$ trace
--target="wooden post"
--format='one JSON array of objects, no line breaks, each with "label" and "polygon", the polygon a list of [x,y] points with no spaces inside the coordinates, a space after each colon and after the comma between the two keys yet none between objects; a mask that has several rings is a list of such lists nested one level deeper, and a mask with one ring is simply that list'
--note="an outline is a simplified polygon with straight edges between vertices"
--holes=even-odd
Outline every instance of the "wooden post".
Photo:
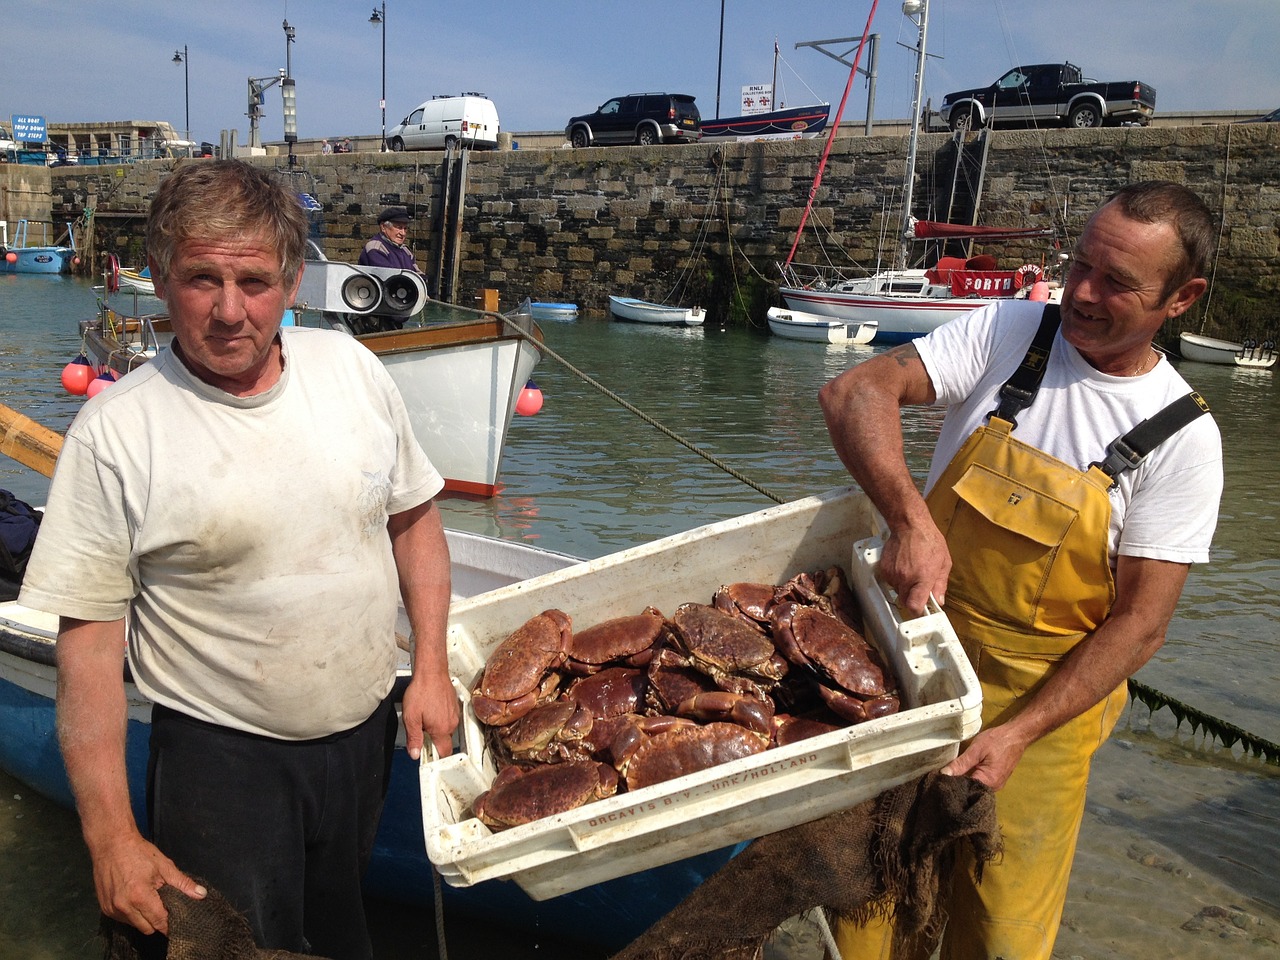
[{"label": "wooden post", "polygon": [[47,477],[52,476],[55,463],[63,442],[62,436],[9,407],[0,403],[0,452]]},{"label": "wooden post", "polygon": [[498,290],[491,288],[482,288],[478,293],[476,298],[481,304],[481,309],[486,312],[497,313],[499,309],[499,299]]}]

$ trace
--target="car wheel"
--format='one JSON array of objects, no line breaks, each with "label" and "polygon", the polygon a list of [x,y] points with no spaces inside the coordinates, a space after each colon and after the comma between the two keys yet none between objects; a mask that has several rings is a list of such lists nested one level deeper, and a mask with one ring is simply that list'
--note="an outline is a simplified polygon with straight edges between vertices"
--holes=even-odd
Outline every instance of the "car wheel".
[{"label": "car wheel", "polygon": [[404,150],[404,143],[402,139],[398,137],[390,139],[390,149],[396,152],[400,152]]},{"label": "car wheel", "polygon": [[572,146],[576,148],[586,148],[589,144],[587,132],[584,128],[578,127],[573,130],[571,138]]},{"label": "car wheel", "polygon": [[657,131],[651,125],[645,125],[640,128],[637,133],[636,141],[639,145],[646,146],[655,145],[658,141]]},{"label": "car wheel", "polygon": [[457,138],[453,136],[446,136],[444,143],[444,149],[447,151],[451,150],[457,142]]},{"label": "car wheel", "polygon": [[1097,104],[1090,102],[1075,105],[1069,112],[1067,118],[1067,126],[1074,128],[1090,128],[1101,127],[1103,118]]},{"label": "car wheel", "polygon": [[953,112],[950,119],[949,127],[952,132],[968,132],[981,126],[976,108],[970,108]]}]

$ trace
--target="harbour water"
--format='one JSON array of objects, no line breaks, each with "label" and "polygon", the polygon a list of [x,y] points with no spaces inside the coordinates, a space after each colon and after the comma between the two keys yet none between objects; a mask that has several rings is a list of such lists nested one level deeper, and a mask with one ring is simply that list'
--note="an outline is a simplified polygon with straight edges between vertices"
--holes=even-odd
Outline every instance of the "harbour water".
[{"label": "harbour water", "polygon": [[[751,487],[616,403],[556,358],[545,358],[534,375],[546,401],[537,416],[516,419],[504,461],[502,493],[490,501],[448,500],[441,505],[448,525],[592,557],[773,504],[767,492],[787,501],[849,483],[828,441],[814,397],[820,384],[876,349],[786,342],[759,331],[653,328],[584,317],[569,323],[543,323],[547,344],[561,358],[677,435],[755,483]],[[1169,711],[1135,705],[1098,756],[1057,958],[1280,956],[1280,874],[1272,862],[1280,845],[1280,769],[1177,724]],[[1184,363],[1182,373],[1207,398],[1222,430],[1226,454],[1226,487],[1212,563],[1193,569],[1167,643],[1138,675],[1149,686],[1272,742],[1280,742],[1280,491],[1276,484],[1280,374]],[[88,866],[73,815],[43,802],[23,786],[0,776],[0,957],[85,958],[100,955],[92,940],[96,914]],[[0,400],[55,430],[65,429],[81,402],[61,392],[58,373],[79,350],[74,321],[95,308],[89,284],[72,278],[3,276],[0,280]],[[554,930],[513,937],[461,921],[444,917],[451,956],[590,957],[561,945]],[[435,957],[435,920],[427,909],[373,903],[379,958]],[[907,456],[921,479],[940,417],[935,411],[911,411],[906,422]],[[815,960],[822,955],[812,925],[797,921],[766,949],[772,960]],[[7,460],[0,464],[0,485],[33,502],[42,502],[48,481]]]}]

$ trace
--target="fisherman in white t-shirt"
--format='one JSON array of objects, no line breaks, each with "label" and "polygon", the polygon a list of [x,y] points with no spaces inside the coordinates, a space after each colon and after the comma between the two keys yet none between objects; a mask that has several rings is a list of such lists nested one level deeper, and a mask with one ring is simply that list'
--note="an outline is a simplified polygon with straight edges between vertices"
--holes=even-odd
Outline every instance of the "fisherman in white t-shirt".
[{"label": "fisherman in white t-shirt", "polygon": [[[1160,647],[1192,562],[1207,561],[1223,483],[1221,437],[1203,402],[1152,345],[1164,322],[1182,315],[1205,290],[1215,220],[1201,199],[1179,184],[1157,181],[1126,185],[1092,215],[1074,251],[1060,308],[1023,300],[999,301],[842,373],[820,390],[820,401],[836,451],[889,525],[880,569],[906,609],[919,614],[931,594],[942,605],[983,684],[983,728],[941,772],[972,777],[993,789],[1004,854],[977,878],[971,856],[961,856],[954,873],[940,955],[945,959],[985,957],[1049,960],[1060,921],[1093,754],[1110,733],[1127,699],[1127,681]],[[899,408],[908,404],[944,404],[947,410],[923,497],[906,467]],[[874,919],[865,925],[840,922],[836,941],[845,960],[888,957],[892,924]],[[925,957],[929,945],[918,944],[894,958]]]},{"label": "fisherman in white t-shirt", "polygon": [[[450,593],[449,556],[434,498],[443,482],[412,435],[403,401],[377,358],[345,333],[280,326],[301,277],[308,223],[292,192],[267,173],[235,160],[182,165],[162,182],[152,202],[147,233],[148,258],[158,294],[168,306],[175,338],[172,347],[87,402],[67,433],[20,600],[59,615],[57,708],[59,737],[104,913],[147,934],[167,932],[167,914],[156,891],[167,883],[197,898],[206,892],[191,876],[209,883],[246,915],[261,947],[354,960],[372,957],[360,889],[385,797],[397,724],[392,694],[397,658],[395,623],[401,597],[415,635],[413,674],[402,701],[408,751],[416,759],[428,738],[447,755],[459,712],[448,674],[444,635]],[[149,840],[134,821],[126,778],[124,655],[137,686],[153,703],[148,791]]]}]

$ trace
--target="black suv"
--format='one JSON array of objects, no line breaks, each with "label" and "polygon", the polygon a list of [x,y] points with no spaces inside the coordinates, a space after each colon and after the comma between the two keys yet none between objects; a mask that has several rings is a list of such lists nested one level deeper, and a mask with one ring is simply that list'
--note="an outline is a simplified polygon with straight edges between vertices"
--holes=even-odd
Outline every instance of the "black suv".
[{"label": "black suv", "polygon": [[566,127],[565,135],[574,147],[609,144],[635,144],[646,145],[671,142],[693,142],[701,137],[701,118],[693,96],[681,94],[655,93],[641,93],[610,99],[591,114],[571,118]]}]

